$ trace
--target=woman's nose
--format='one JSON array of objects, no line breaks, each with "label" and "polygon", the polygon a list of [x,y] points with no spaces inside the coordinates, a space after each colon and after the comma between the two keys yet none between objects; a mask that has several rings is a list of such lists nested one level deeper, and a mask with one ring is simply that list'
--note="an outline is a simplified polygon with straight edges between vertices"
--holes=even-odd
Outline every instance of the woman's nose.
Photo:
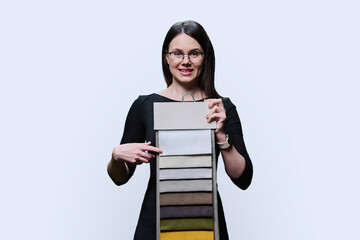
[{"label": "woman's nose", "polygon": [[190,63],[190,59],[189,55],[183,55],[183,59],[182,63],[185,64],[189,64]]}]

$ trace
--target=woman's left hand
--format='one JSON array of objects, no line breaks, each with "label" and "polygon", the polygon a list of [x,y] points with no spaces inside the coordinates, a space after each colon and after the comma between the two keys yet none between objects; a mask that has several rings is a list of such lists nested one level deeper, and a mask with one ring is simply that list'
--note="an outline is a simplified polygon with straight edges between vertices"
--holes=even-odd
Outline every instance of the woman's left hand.
[{"label": "woman's left hand", "polygon": [[215,133],[217,134],[221,133],[224,134],[224,128],[223,130],[225,119],[226,121],[226,111],[223,104],[222,99],[207,99],[203,101],[210,103],[208,105],[208,106],[210,109],[210,111],[206,116],[208,122],[216,121],[216,126]]}]

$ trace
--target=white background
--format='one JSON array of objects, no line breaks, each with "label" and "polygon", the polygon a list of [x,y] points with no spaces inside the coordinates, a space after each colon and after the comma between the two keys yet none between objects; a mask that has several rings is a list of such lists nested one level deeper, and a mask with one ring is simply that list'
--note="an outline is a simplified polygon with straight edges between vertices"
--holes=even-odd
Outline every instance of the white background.
[{"label": "white background", "polygon": [[161,45],[167,31],[174,22],[190,19],[200,22],[208,32],[216,52],[216,86],[221,95],[230,97],[237,108],[242,121],[246,144],[254,165],[254,180],[246,192],[236,188],[225,175],[221,163],[219,169],[219,190],[222,195],[231,240],[244,239],[251,240],[360,239],[359,226],[359,135],[359,67],[360,63],[359,4],[357,0],[241,1],[84,1],[77,0],[47,1],[13,1],[0,2],[0,57],[1,151],[0,182],[1,186],[0,223],[0,239],[75,240],[132,239],[149,173],[148,166],[140,166],[129,183],[120,187],[115,186],[107,176],[106,168],[112,149],[120,140],[127,111],[138,95],[157,92],[165,88],[161,67]]}]

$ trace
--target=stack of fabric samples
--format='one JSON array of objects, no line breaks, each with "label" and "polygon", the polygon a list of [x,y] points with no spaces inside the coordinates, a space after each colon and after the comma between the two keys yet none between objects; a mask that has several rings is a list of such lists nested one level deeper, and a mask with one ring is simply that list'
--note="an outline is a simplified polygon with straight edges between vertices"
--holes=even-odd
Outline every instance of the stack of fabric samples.
[{"label": "stack of fabric samples", "polygon": [[214,212],[212,186],[212,167],[211,155],[200,155],[198,156],[167,156],[161,157],[159,162],[160,166],[159,174],[160,182],[160,222],[161,240],[166,240],[170,239],[175,240],[196,239],[207,240],[214,239],[214,222],[213,218]]},{"label": "stack of fabric samples", "polygon": [[[157,157],[158,165],[158,193],[157,197],[158,203],[157,209],[158,217],[158,229],[160,233],[160,240],[211,240],[216,239],[216,222],[213,220],[216,219],[217,212],[216,205],[216,183],[214,177],[215,173],[214,168],[214,158],[213,129],[214,125],[197,126],[191,127],[194,129],[185,129],[173,123],[174,126],[169,126],[162,128],[155,124],[159,128],[157,132],[157,144],[164,152]],[[177,112],[181,111],[175,105]],[[201,119],[206,115],[200,114]],[[159,109],[153,113],[156,114]]]}]

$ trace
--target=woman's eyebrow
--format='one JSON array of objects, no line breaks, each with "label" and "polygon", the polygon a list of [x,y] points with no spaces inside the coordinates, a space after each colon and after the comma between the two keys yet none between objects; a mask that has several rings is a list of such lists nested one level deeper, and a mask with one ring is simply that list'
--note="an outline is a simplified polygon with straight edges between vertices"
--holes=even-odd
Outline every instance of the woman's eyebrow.
[{"label": "woman's eyebrow", "polygon": [[178,51],[183,52],[181,49],[175,48],[171,50],[171,52]]},{"label": "woman's eyebrow", "polygon": [[199,48],[195,48],[191,50],[189,51],[203,51]]},{"label": "woman's eyebrow", "polygon": [[[189,52],[196,51],[203,51],[199,48],[193,48],[195,49],[190,49]],[[177,51],[184,52],[183,50],[178,48],[173,48],[175,49],[171,50],[171,52]]]}]

